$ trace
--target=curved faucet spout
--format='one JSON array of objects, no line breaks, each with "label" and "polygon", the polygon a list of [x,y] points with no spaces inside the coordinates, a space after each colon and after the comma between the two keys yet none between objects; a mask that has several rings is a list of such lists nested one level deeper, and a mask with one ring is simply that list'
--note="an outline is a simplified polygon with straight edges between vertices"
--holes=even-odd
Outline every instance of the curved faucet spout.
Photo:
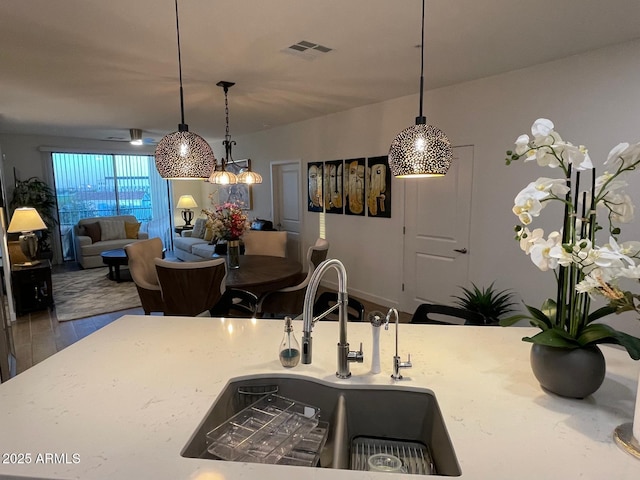
[{"label": "curved faucet spout", "polygon": [[303,313],[302,364],[308,364],[312,363],[312,332],[315,322],[335,310],[334,306],[314,318],[313,305],[319,284],[325,273],[332,268],[336,270],[338,277],[338,299],[337,299],[339,322],[338,365],[336,375],[341,378],[347,378],[351,375],[347,363],[351,361],[363,362],[362,351],[350,352],[347,340],[347,307],[348,303],[347,284],[347,272],[341,261],[337,259],[327,259],[316,268],[310,279],[305,295]]}]

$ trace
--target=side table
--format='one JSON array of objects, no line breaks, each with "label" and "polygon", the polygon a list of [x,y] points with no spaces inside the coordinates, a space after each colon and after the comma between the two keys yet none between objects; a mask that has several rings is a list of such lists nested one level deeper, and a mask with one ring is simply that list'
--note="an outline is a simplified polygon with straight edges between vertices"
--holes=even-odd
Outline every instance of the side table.
[{"label": "side table", "polygon": [[16,264],[12,265],[11,270],[11,278],[13,289],[16,310],[16,314],[19,316],[32,311],[41,310],[45,308],[53,308],[54,304],[51,271],[51,264],[49,260],[44,260],[37,264],[29,266],[23,266]]},{"label": "side table", "polygon": [[179,235],[181,236],[183,231],[191,230],[193,229],[193,225],[188,226],[182,225],[184,226],[175,226],[174,228],[174,232]]}]

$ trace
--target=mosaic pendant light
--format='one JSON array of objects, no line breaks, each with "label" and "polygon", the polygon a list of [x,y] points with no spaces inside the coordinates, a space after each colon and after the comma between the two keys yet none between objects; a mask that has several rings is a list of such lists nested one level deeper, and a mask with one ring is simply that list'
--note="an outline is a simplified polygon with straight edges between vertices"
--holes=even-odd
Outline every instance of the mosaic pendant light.
[{"label": "mosaic pendant light", "polygon": [[416,119],[415,124],[401,131],[394,139],[391,144],[388,156],[389,166],[392,174],[397,177],[406,178],[444,176],[447,172],[453,159],[450,140],[442,130],[426,123],[426,119],[423,115],[424,67],[424,34],[425,12],[425,0],[422,0],[422,32],[421,55],[420,98],[419,115]]},{"label": "mosaic pendant light", "polygon": [[177,38],[180,92],[181,122],[178,126],[178,131],[165,135],[158,144],[155,151],[155,161],[158,172],[163,179],[207,179],[216,163],[216,159],[210,146],[202,137],[189,131],[184,119],[184,102],[182,78],[180,40],[178,10],[178,1],[175,0]]}]

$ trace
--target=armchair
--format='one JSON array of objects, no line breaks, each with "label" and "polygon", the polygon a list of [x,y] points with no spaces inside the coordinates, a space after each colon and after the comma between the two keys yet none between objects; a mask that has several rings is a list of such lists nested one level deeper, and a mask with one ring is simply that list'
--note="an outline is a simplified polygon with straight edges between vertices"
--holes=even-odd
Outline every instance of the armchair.
[{"label": "armchair", "polygon": [[137,242],[126,245],[124,249],[128,259],[129,271],[138,291],[144,313],[148,315],[152,312],[164,312],[164,304],[162,298],[161,289],[158,280],[154,260],[163,257],[163,243],[158,237],[147,240],[141,240]]}]

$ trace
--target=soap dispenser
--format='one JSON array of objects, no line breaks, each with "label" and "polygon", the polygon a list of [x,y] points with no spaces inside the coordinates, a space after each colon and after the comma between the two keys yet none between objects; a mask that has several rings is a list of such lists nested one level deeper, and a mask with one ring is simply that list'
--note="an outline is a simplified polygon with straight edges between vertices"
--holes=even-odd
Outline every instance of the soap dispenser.
[{"label": "soap dispenser", "polygon": [[279,358],[283,366],[287,368],[295,367],[299,363],[300,357],[300,346],[293,332],[292,319],[288,315],[285,319],[284,335],[279,347]]}]

